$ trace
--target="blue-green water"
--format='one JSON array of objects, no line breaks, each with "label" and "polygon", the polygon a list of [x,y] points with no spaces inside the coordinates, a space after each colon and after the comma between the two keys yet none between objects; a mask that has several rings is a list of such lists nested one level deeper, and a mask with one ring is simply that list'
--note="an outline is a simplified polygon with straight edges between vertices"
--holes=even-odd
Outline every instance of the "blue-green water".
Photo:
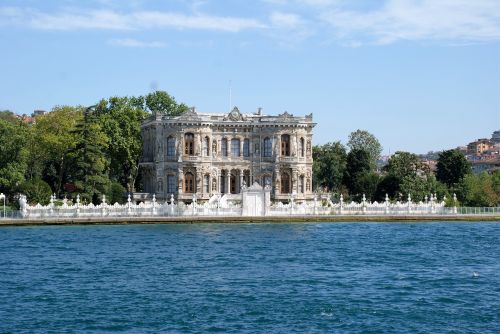
[{"label": "blue-green water", "polygon": [[40,227],[9,227],[0,229],[0,332],[70,332],[193,333],[216,332],[247,333],[500,333],[500,223],[335,223],[299,224],[230,224],[82,226]]}]

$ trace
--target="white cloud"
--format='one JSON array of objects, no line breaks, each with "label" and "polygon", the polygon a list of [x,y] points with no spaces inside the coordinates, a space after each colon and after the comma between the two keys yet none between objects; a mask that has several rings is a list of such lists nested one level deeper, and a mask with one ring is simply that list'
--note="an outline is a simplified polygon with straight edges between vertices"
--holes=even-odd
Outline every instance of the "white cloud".
[{"label": "white cloud", "polygon": [[296,28],[304,23],[300,16],[296,14],[288,13],[275,12],[271,14],[270,19],[272,25],[279,28]]},{"label": "white cloud", "polygon": [[500,2],[488,0],[443,0],[439,1],[429,0],[389,0],[381,9],[365,12],[343,10],[335,8],[321,14],[321,18],[331,26],[335,35],[341,40],[354,41],[361,43],[387,44],[399,41],[422,41],[426,40],[443,41],[451,43],[464,42],[484,42],[500,40]]},{"label": "white cloud", "polygon": [[162,42],[156,41],[144,42],[146,41],[141,41],[134,39],[127,38],[125,39],[115,39],[108,41],[111,45],[127,47],[144,48],[162,48],[166,46],[166,44]]},{"label": "white cloud", "polygon": [[9,8],[9,10],[0,8],[0,22],[6,20],[10,24],[26,25],[36,29],[55,30],[70,30],[93,29],[116,30],[136,30],[148,28],[166,28],[189,29],[212,30],[235,32],[246,29],[252,29],[265,28],[264,24],[257,20],[249,18],[205,15],[201,14],[191,15],[187,15],[171,12],[149,11],[138,11],[125,14],[110,10],[70,11],[59,12],[52,14],[44,13],[32,10],[22,10],[18,8]]}]

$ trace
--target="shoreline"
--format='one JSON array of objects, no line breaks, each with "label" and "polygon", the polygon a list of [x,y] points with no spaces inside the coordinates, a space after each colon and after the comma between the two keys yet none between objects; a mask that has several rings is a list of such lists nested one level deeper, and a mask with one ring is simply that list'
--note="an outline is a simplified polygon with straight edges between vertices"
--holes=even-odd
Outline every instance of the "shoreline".
[{"label": "shoreline", "polygon": [[500,215],[396,215],[383,216],[377,215],[330,215],[326,216],[310,215],[305,216],[281,216],[231,217],[217,216],[213,217],[203,216],[168,217],[91,217],[69,218],[23,219],[0,219],[0,227],[5,226],[43,226],[66,225],[116,225],[139,224],[190,224],[201,223],[205,224],[216,223],[234,224],[251,223],[300,223],[323,222],[339,223],[344,222],[435,222],[439,221],[460,222],[500,222]]}]

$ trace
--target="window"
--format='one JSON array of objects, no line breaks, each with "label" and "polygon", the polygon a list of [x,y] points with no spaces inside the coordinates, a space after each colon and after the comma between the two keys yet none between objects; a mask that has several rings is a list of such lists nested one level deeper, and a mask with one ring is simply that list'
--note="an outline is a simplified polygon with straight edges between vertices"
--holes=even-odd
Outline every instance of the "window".
[{"label": "window", "polygon": [[210,192],[210,177],[209,175],[205,175],[204,178],[204,192],[205,194],[209,194]]},{"label": "window", "polygon": [[267,175],[263,177],[263,185],[262,185],[263,187],[270,186],[271,186],[272,182],[272,180],[271,176]]},{"label": "window", "polygon": [[299,149],[300,153],[300,157],[304,157],[305,155],[305,143],[304,138],[300,138],[300,145]]},{"label": "window", "polygon": [[281,193],[285,194],[290,193],[290,177],[288,173],[283,173],[281,176]]},{"label": "window", "polygon": [[209,156],[209,153],[210,141],[209,137],[205,137],[204,141],[203,142],[203,155],[205,156]]},{"label": "window", "polygon": [[272,155],[272,146],[271,139],[267,137],[264,139],[264,143],[263,156],[266,157],[271,157]]},{"label": "window", "polygon": [[303,193],[305,192],[305,179],[304,175],[301,175],[300,178],[300,192]]},{"label": "window", "polygon": [[189,172],[185,174],[184,188],[184,192],[189,193],[194,193],[194,185],[195,187],[194,181],[195,183],[194,175],[190,172]]},{"label": "window", "polygon": [[167,155],[168,157],[172,157],[175,156],[175,139],[171,136],[167,138]]},{"label": "window", "polygon": [[194,155],[194,135],[191,133],[186,133],[185,136],[185,154],[188,155]]},{"label": "window", "polygon": [[176,180],[174,175],[168,175],[167,178],[167,192],[168,194],[172,194],[176,192],[176,186],[177,188]]},{"label": "window", "polygon": [[290,136],[285,134],[281,136],[281,155],[284,156],[290,156]]},{"label": "window", "polygon": [[245,139],[243,145],[243,154],[245,157],[249,157],[250,155],[250,144],[249,139]]},{"label": "window", "polygon": [[227,157],[228,156],[227,147],[227,138],[223,138],[221,141],[221,152],[223,157]]},{"label": "window", "polygon": [[238,139],[232,139],[231,142],[231,156],[234,157],[239,157],[240,155],[240,140]]}]

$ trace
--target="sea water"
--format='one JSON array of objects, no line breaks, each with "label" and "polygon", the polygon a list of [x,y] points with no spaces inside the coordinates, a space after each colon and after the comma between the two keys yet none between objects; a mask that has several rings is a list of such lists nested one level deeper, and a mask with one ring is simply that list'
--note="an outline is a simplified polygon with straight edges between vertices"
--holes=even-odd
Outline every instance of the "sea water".
[{"label": "sea water", "polygon": [[500,333],[500,223],[437,223],[333,223],[146,225],[11,227],[0,228],[0,333],[27,333],[64,332],[197,333],[221,332],[236,333]]}]

